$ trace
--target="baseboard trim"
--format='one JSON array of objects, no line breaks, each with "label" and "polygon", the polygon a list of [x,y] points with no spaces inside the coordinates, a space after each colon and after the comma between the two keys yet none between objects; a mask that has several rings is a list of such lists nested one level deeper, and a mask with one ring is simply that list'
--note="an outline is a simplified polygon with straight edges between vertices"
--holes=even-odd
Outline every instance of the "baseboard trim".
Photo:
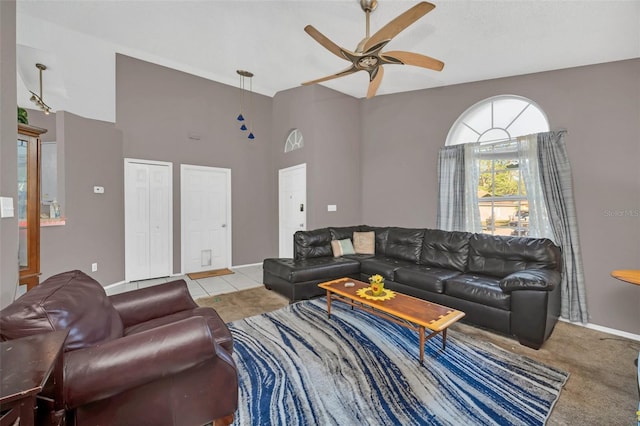
[{"label": "baseboard trim", "polygon": [[579,322],[574,322],[563,318],[559,318],[559,320],[568,323],[606,333],[630,339],[631,340],[640,341],[640,335],[627,332],[595,324],[589,323],[584,324]]},{"label": "baseboard trim", "polygon": [[257,262],[259,263],[246,264],[240,265],[236,265],[230,267],[232,268],[238,268],[254,266],[260,266],[264,263],[262,262]]},{"label": "baseboard trim", "polygon": [[121,281],[105,286],[104,287],[105,291],[107,289],[110,289],[123,284],[126,284],[126,281]]},{"label": "baseboard trim", "polygon": [[[257,263],[238,265],[231,266],[230,268],[240,268],[254,266],[260,266],[264,263],[260,262]],[[129,283],[126,281],[118,281],[120,282],[113,283],[103,287],[105,288],[103,289],[111,289],[117,286]],[[187,274],[179,273],[174,273],[169,276],[172,277],[177,277],[186,275]]]}]

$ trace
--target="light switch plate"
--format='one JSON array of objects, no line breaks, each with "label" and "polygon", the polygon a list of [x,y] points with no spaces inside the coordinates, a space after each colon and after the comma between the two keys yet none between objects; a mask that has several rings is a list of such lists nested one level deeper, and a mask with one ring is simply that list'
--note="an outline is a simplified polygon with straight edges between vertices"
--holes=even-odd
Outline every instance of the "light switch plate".
[{"label": "light switch plate", "polygon": [[328,205],[327,207],[327,211],[332,212],[338,211],[337,210],[337,206],[335,205]]},{"label": "light switch plate", "polygon": [[14,216],[14,211],[13,198],[11,197],[0,197],[0,217],[5,218],[15,217]]},{"label": "light switch plate", "polygon": [[100,186],[94,186],[94,193],[101,194],[105,193],[104,192],[104,187]]}]

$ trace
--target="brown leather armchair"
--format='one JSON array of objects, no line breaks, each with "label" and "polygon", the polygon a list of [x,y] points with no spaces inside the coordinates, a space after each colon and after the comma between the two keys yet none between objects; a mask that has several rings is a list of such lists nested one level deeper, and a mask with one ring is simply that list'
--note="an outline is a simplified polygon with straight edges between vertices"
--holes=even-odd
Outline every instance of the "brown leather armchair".
[{"label": "brown leather armchair", "polygon": [[65,410],[67,425],[201,425],[213,421],[217,424],[229,424],[237,407],[238,383],[236,367],[232,358],[233,340],[230,332],[215,310],[197,306],[191,297],[185,282],[181,280],[108,297],[99,283],[80,271],[71,271],[51,277],[19,298],[0,312],[0,337],[5,340],[62,329],[70,329],[64,348],[64,376],[62,389],[56,392],[62,400],[55,404]]}]

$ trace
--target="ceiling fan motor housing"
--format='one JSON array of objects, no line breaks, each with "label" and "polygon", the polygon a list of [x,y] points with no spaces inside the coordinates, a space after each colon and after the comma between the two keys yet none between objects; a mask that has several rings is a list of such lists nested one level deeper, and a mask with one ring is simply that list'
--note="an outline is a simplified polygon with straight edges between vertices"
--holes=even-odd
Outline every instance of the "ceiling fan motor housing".
[{"label": "ceiling fan motor housing", "polygon": [[360,4],[362,9],[366,12],[370,12],[376,9],[378,3],[377,0],[360,0]]}]

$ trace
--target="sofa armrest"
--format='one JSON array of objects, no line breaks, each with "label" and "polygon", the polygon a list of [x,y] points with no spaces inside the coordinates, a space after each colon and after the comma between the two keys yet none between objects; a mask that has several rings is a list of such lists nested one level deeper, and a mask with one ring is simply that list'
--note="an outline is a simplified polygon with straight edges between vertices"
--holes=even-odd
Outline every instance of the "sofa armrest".
[{"label": "sofa armrest", "polygon": [[207,361],[212,361],[222,364],[220,368],[232,368],[235,373],[235,365],[227,352],[215,343],[205,318],[201,317],[192,317],[177,322],[113,340],[101,345],[64,353],[64,362],[63,401],[66,409],[72,409],[87,403],[111,397],[125,391],[186,370]]},{"label": "sofa armrest", "polygon": [[499,285],[503,291],[508,293],[517,290],[531,290],[550,291],[560,284],[561,279],[561,275],[558,271],[542,269],[530,269],[513,273],[500,280]]},{"label": "sofa armrest", "polygon": [[191,296],[184,280],[178,280],[159,285],[135,290],[110,296],[109,299],[121,318],[125,328],[146,321],[178,312],[195,308],[197,305]]}]

